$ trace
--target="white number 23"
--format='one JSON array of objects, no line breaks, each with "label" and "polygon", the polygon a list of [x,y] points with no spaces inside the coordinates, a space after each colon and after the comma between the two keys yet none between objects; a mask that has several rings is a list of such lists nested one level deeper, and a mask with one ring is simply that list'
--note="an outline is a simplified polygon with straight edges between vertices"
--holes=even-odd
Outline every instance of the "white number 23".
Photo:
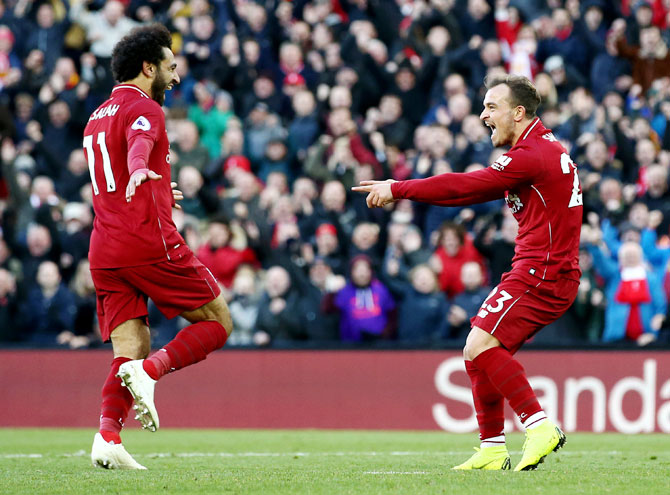
[{"label": "white number 23", "polygon": [[573,161],[567,153],[561,153],[561,167],[563,174],[568,174],[572,171],[574,175],[571,197],[568,206],[570,208],[583,205],[583,199],[581,191],[577,169]]}]

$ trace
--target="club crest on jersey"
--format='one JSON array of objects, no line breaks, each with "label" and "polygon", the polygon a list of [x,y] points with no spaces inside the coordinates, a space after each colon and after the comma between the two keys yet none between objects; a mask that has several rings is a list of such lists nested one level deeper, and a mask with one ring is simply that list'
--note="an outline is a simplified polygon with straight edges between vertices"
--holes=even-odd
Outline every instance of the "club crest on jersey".
[{"label": "club crest on jersey", "polygon": [[502,172],[505,168],[512,160],[512,158],[506,155],[501,155],[491,166],[494,170]]},{"label": "club crest on jersey", "polygon": [[139,130],[148,131],[152,128],[150,122],[143,116],[139,116],[136,120],[131,126],[132,131],[133,130]]},{"label": "club crest on jersey", "polygon": [[555,136],[554,136],[552,132],[548,132],[544,134],[543,133],[541,137],[544,139],[548,140],[550,142],[557,142],[557,140]]},{"label": "club crest on jersey", "polygon": [[518,195],[514,194],[509,194],[505,196],[505,200],[512,213],[518,213],[524,206]]}]

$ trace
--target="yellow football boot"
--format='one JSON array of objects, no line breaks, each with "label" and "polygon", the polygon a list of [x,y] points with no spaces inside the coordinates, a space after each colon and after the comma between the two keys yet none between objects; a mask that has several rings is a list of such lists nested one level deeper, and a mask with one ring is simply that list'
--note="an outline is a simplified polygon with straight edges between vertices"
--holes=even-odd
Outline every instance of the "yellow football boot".
[{"label": "yellow football boot", "polygon": [[511,467],[511,462],[509,454],[505,445],[499,446],[475,448],[476,453],[463,463],[452,468],[454,470],[473,470],[477,469],[488,470],[509,470]]},{"label": "yellow football boot", "polygon": [[547,419],[540,426],[526,431],[526,439],[523,448],[523,453],[522,458],[513,471],[531,470],[535,470],[548,454],[561,448],[566,443],[566,436],[557,426]]}]

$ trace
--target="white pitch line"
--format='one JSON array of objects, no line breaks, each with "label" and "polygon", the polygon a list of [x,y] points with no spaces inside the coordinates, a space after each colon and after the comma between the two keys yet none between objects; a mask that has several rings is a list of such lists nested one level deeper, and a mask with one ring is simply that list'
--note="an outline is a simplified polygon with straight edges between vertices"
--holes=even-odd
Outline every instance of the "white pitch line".
[{"label": "white pitch line", "polygon": [[431,473],[424,471],[367,471],[362,474],[377,475],[426,475]]},{"label": "white pitch line", "polygon": [[[470,454],[469,450],[461,451],[395,451],[385,452],[379,451],[355,452],[184,452],[172,453],[166,452],[143,454],[132,454],[137,457],[162,458],[177,457],[184,458],[207,457],[319,457],[392,456],[404,457],[409,456],[453,456]],[[80,450],[73,453],[49,453],[45,454],[31,453],[0,454],[0,459],[25,459],[51,457],[84,457],[89,455],[88,451]],[[623,451],[587,451],[583,450],[577,451],[563,450],[558,454],[562,456],[595,455],[623,455]],[[521,454],[521,451],[509,451],[513,454]]]}]

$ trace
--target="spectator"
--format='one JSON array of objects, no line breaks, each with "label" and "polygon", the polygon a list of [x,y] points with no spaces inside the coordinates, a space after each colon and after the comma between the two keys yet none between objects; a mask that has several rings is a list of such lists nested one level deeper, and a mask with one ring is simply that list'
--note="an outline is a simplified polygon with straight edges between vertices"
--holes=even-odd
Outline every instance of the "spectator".
[{"label": "spectator", "polygon": [[266,181],[269,175],[275,173],[280,173],[288,177],[293,177],[287,146],[283,138],[275,137],[267,142],[265,150],[265,154],[259,165],[258,176],[261,181]]},{"label": "spectator", "polygon": [[90,271],[90,266],[88,260],[84,259],[77,266],[75,274],[71,284],[71,290],[74,297],[75,311],[71,331],[66,330],[59,335],[58,340],[59,344],[63,345],[67,345],[72,349],[88,347],[100,343],[99,329],[97,325],[96,304],[96,294]]},{"label": "spectator", "polygon": [[389,287],[399,301],[398,310],[398,333],[397,338],[400,343],[407,345],[425,345],[445,340],[449,335],[449,324],[447,320],[449,305],[444,295],[439,289],[436,276],[432,269],[426,264],[419,264],[409,272],[409,279],[406,283],[389,280]]},{"label": "spectator", "polygon": [[579,323],[576,327],[580,334],[580,341],[587,343],[596,343],[602,341],[602,333],[604,325],[604,314],[607,301],[593,266],[593,258],[587,249],[580,249],[580,268],[582,271],[577,297],[569,312],[574,316],[575,321]]},{"label": "spectator", "polygon": [[299,168],[306,157],[308,149],[318,137],[319,129],[319,124],[318,119],[315,113],[315,100],[313,94],[307,90],[300,90],[293,96],[292,101],[293,109],[295,116],[288,127],[288,137],[289,151],[292,162],[292,169]]},{"label": "spectator", "polygon": [[177,133],[176,140],[171,150],[171,163],[173,176],[178,176],[180,169],[186,166],[191,166],[201,173],[203,173],[210,159],[208,150],[200,142],[197,125],[194,122],[186,120],[178,123],[176,129]]},{"label": "spectator", "polygon": [[307,273],[295,264],[291,262],[290,269],[292,279],[300,294],[300,313],[302,328],[308,340],[320,344],[335,342],[339,340],[339,316],[334,313],[327,313],[323,311],[322,302],[325,297],[342,289],[346,284],[346,279],[341,275],[335,274],[325,258],[316,255],[312,263],[307,266]]},{"label": "spectator", "polygon": [[25,339],[34,345],[45,346],[64,343],[67,336],[66,331],[72,332],[76,307],[73,294],[61,282],[61,278],[57,264],[50,261],[45,261],[39,264],[36,277],[37,286],[30,290],[27,300],[22,308],[22,312],[26,317],[25,326],[26,332]]},{"label": "spectator", "polygon": [[111,87],[113,80],[110,67],[112,51],[117,42],[133,28],[139,25],[137,22],[125,16],[123,2],[115,0],[107,0],[101,10],[93,12],[89,11],[87,7],[89,0],[83,0],[79,2],[73,2],[69,15],[71,21],[80,25],[84,28],[91,51],[96,58],[99,65],[105,70],[107,86]]},{"label": "spectator", "polygon": [[380,258],[381,254],[379,245],[380,237],[380,228],[378,224],[369,222],[363,222],[356,225],[352,234],[351,243],[349,250],[349,258],[351,259],[359,255],[366,255],[371,261],[374,268],[378,268],[382,265]]},{"label": "spectator", "polygon": [[452,328],[449,337],[462,340],[463,336],[467,335],[470,329],[470,319],[475,317],[481,305],[481,301],[485,300],[492,288],[483,285],[484,279],[481,265],[475,262],[467,262],[462,265],[460,277],[464,290],[453,298],[447,319]]},{"label": "spectator", "polygon": [[62,52],[65,34],[69,26],[69,21],[66,19],[57,20],[55,15],[54,8],[50,3],[44,3],[38,6],[35,16],[35,23],[31,28],[27,39],[24,44],[24,51],[38,50],[44,54],[44,58],[46,62],[46,70],[51,71],[56,61],[60,56]]},{"label": "spectator", "polygon": [[228,303],[235,330],[228,341],[228,345],[239,346],[248,346],[254,344],[254,332],[259,311],[260,296],[260,292],[257,286],[256,274],[252,268],[245,266],[241,266],[237,271],[234,278],[232,288],[232,292]]},{"label": "spectator", "polygon": [[439,268],[438,272],[441,291],[442,289],[450,300],[465,289],[461,280],[461,270],[464,263],[471,261],[477,262],[484,269],[482,256],[476,250],[470,237],[462,226],[446,221],[439,230],[437,245],[434,255],[435,265]]},{"label": "spectator", "polygon": [[255,343],[262,346],[273,345],[285,345],[292,341],[305,339],[306,335],[300,323],[300,299],[298,293],[292,285],[288,272],[282,266],[272,266],[266,273],[265,289],[261,297],[256,325],[257,332],[253,339]]},{"label": "spectator", "polygon": [[4,94],[11,86],[15,85],[20,81],[22,76],[21,69],[21,61],[14,47],[15,40],[15,36],[8,26],[0,25],[0,95]]},{"label": "spectator", "polygon": [[626,23],[620,19],[613,22],[612,29],[616,36],[616,48],[620,56],[629,60],[632,67],[632,77],[635,84],[639,84],[644,94],[651,86],[653,81],[667,75],[670,71],[670,53],[667,45],[661,36],[660,29],[655,26],[644,27],[640,32],[639,45],[629,45],[624,34]]},{"label": "spectator", "polygon": [[474,241],[475,248],[487,259],[490,271],[490,275],[491,285],[496,286],[504,273],[510,270],[515,251],[515,241],[518,230],[518,224],[515,218],[511,215],[503,214],[499,228],[497,227],[496,222],[492,222],[483,227],[477,235]]},{"label": "spectator", "polygon": [[212,191],[203,187],[204,181],[199,171],[193,166],[188,165],[180,168],[177,180],[178,188],[183,192],[183,199],[179,200],[179,205],[186,214],[191,215],[199,219],[204,219],[209,215],[216,214],[218,207],[218,199]]},{"label": "spectator", "polygon": [[59,179],[56,185],[56,188],[59,194],[65,201],[79,202],[83,201],[80,192],[81,188],[90,183],[90,175],[88,165],[82,148],[77,148],[70,153],[65,170],[61,171]]},{"label": "spectator", "polygon": [[230,225],[224,218],[218,217],[209,222],[207,241],[197,250],[197,256],[200,261],[211,270],[213,274],[222,286],[228,289],[231,288],[238,267],[243,264],[250,264],[253,266],[258,266],[258,261],[255,254],[250,248],[246,247],[239,249],[233,247],[232,243],[233,239]]},{"label": "spectator", "polygon": [[605,290],[608,302],[605,314],[605,326],[602,338],[604,342],[620,341],[625,340],[643,346],[655,340],[666,314],[667,302],[659,281],[653,272],[645,267],[640,245],[633,242],[624,243],[619,250],[619,263],[609,258],[598,245],[592,242],[588,248],[593,258],[594,268],[605,280],[606,285]]},{"label": "spectator", "polygon": [[324,306],[328,312],[338,311],[340,315],[340,339],[345,342],[370,342],[382,339],[391,339],[395,337],[396,323],[396,308],[395,303],[389,291],[380,281],[375,278],[371,261],[366,255],[360,255],[351,259],[350,268],[350,278],[345,286],[334,295],[325,297]]},{"label": "spectator", "polygon": [[5,268],[0,268],[0,343],[14,342],[20,340],[21,335],[18,331],[21,325],[20,321],[19,300],[15,276]]},{"label": "spectator", "polygon": [[333,224],[327,223],[323,223],[316,228],[315,237],[316,250],[315,255],[321,259],[337,274],[344,275],[346,271],[345,258],[340,247],[337,233],[337,229]]},{"label": "spectator", "polygon": [[220,90],[211,84],[196,83],[193,90],[197,103],[190,106],[188,112],[188,118],[197,126],[200,137],[200,143],[208,149],[210,159],[220,156],[220,141],[227,128],[229,120],[234,117],[232,96],[226,91]]}]

